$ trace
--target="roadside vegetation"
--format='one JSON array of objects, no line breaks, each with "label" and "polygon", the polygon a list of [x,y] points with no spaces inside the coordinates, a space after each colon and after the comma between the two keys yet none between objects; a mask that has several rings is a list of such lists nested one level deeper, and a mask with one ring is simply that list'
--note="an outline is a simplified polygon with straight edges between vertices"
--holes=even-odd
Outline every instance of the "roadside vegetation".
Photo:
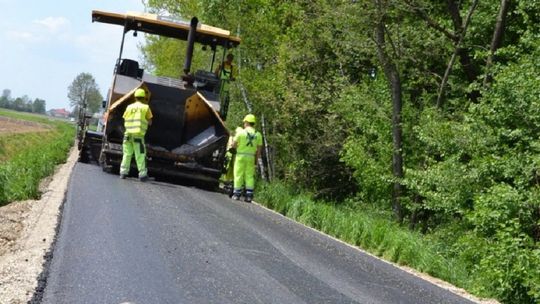
[{"label": "roadside vegetation", "polygon": [[13,134],[0,134],[0,206],[16,200],[33,199],[39,198],[39,184],[42,179],[52,174],[56,166],[65,161],[69,150],[73,143],[75,129],[73,125],[59,120],[52,120],[46,117],[9,111],[0,109],[0,115],[17,119],[37,122],[46,125],[49,129],[33,132]]},{"label": "roadside vegetation", "polygon": [[427,239],[418,232],[405,229],[390,219],[392,212],[385,212],[368,205],[361,208],[358,203],[353,199],[337,204],[314,199],[309,194],[301,193],[281,182],[275,182],[270,184],[262,184],[257,190],[258,202],[271,209],[308,226],[363,249],[386,260],[402,265],[408,266],[417,270],[437,277],[458,286],[470,289],[471,285],[469,274],[465,263],[449,255],[443,255],[446,249],[444,245],[432,239]]},{"label": "roadside vegetation", "polygon": [[[274,179],[281,182],[260,188],[256,198],[280,212],[388,258],[450,281],[480,296],[493,297],[507,303],[540,303],[540,76],[540,1],[419,0],[301,1],[149,0],[147,4],[150,11],[166,12],[188,18],[195,15],[204,23],[229,29],[241,35],[242,45],[235,52],[240,75],[231,88],[236,106],[230,109],[229,126],[237,126],[245,112],[233,110],[243,107],[240,85],[244,86],[258,116],[265,115],[274,161]],[[182,70],[181,56],[167,52],[170,39],[148,39],[143,49],[147,67],[165,76],[179,77]],[[419,248],[414,255],[407,248]]]}]

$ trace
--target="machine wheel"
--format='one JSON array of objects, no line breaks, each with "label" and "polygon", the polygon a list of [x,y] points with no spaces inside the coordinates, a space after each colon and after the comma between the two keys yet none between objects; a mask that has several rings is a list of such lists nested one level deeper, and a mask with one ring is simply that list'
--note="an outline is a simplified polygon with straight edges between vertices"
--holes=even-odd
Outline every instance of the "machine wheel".
[{"label": "machine wheel", "polygon": [[80,149],[78,157],[78,161],[82,163],[88,163],[89,161],[89,157],[88,152],[89,152],[84,146]]},{"label": "machine wheel", "polygon": [[104,153],[101,153],[100,156],[99,161],[100,165],[102,168],[103,172],[109,173],[111,174],[115,174],[119,172],[119,166],[111,164],[110,161],[109,157]]}]

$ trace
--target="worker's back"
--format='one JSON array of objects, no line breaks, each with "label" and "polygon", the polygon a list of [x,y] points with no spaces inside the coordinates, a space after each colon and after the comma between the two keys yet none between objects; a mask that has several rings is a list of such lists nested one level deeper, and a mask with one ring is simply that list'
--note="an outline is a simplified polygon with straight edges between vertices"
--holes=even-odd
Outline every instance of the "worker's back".
[{"label": "worker's back", "polygon": [[149,106],[139,101],[136,101],[127,107],[123,115],[124,120],[125,134],[136,136],[144,136],[148,128],[148,120],[152,118],[152,115]]},{"label": "worker's back", "polygon": [[252,127],[249,126],[245,128],[235,136],[235,140],[237,143],[237,153],[240,155],[251,155],[255,156],[258,147],[262,145],[262,135]]}]

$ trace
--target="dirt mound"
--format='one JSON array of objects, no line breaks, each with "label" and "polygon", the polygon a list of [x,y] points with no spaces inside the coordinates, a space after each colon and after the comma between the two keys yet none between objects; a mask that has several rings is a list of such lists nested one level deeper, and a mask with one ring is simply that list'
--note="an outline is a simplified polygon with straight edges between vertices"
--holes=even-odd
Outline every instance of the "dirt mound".
[{"label": "dirt mound", "polygon": [[23,228],[23,222],[26,218],[30,209],[31,201],[23,201],[21,202],[16,202],[6,206],[0,208],[0,256],[11,249],[15,242],[19,237]]}]

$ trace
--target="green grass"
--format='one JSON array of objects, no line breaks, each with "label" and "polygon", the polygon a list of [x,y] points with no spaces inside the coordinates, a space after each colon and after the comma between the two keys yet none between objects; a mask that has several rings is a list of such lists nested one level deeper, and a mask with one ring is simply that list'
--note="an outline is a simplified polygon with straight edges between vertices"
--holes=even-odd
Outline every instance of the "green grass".
[{"label": "green grass", "polygon": [[405,265],[449,282],[457,286],[470,289],[470,279],[465,267],[457,260],[443,256],[440,252],[439,245],[432,241],[426,239],[420,234],[400,226],[391,220],[391,215],[380,214],[368,205],[361,209],[357,207],[349,207],[353,204],[336,205],[313,200],[310,196],[302,193],[296,193],[282,183],[278,183],[260,185],[257,190],[257,201],[269,208],[278,212],[299,222],[365,250],[384,259],[401,265]]},{"label": "green grass", "polygon": [[68,152],[74,141],[75,128],[71,124],[43,116],[16,112],[0,109],[0,116],[4,116],[43,123],[51,127],[50,131],[31,133],[4,135],[0,137],[0,206],[16,200],[33,199],[39,198],[39,184],[42,179],[53,173],[56,165],[65,162]]},{"label": "green grass", "polygon": [[52,124],[60,122],[68,122],[64,119],[62,119],[50,117],[45,115],[37,114],[22,112],[1,108],[0,109],[0,116],[8,117],[23,120],[37,122],[45,124]]}]

